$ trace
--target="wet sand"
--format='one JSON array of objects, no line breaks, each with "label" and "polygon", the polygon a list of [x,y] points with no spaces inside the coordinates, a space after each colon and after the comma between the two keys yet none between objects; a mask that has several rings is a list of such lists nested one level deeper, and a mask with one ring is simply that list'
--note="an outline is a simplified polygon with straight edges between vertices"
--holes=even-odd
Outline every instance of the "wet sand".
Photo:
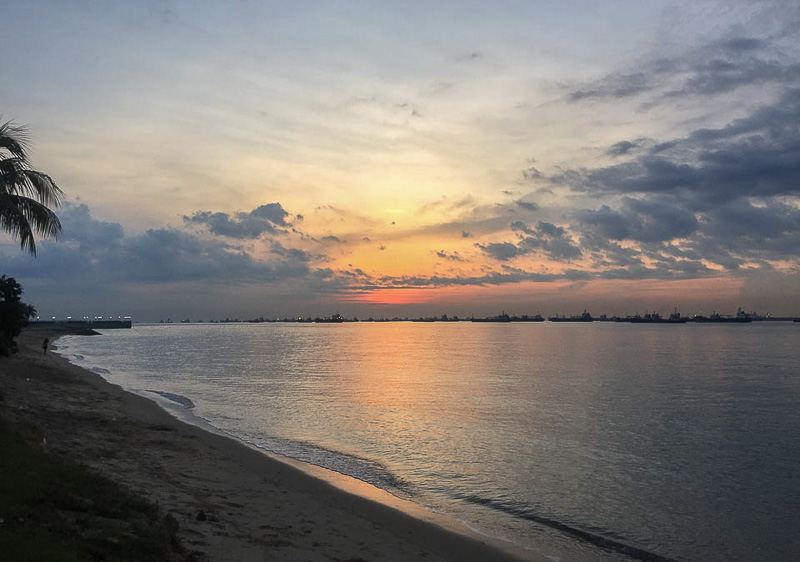
[{"label": "wet sand", "polygon": [[[391,498],[378,501],[343,491],[330,482],[297,467],[264,454],[237,441],[179,421],[150,400],[124,390],[50,352],[42,354],[41,343],[46,335],[53,341],[59,334],[29,329],[18,338],[20,353],[0,361],[0,414],[51,451],[76,459],[150,499],[178,521],[181,544],[201,561],[329,561],[354,562],[393,561],[498,561],[541,560],[531,553],[513,550],[511,545],[493,544],[450,521],[447,529],[428,520],[436,517],[414,517],[394,507]],[[353,482],[350,489],[369,488]],[[377,491],[370,498],[381,498]]]}]

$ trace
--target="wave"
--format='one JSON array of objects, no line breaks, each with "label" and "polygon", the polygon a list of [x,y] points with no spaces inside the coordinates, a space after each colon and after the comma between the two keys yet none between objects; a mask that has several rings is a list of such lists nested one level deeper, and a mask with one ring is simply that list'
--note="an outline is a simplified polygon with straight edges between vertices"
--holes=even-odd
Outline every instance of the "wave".
[{"label": "wave", "polygon": [[467,494],[455,494],[455,498],[472,504],[482,506],[546,526],[578,539],[602,548],[623,554],[645,562],[677,562],[676,560],[631,545],[616,539],[605,536],[597,532],[589,531],[536,513],[531,506],[520,502],[504,501]]},{"label": "wave", "polygon": [[246,438],[238,436],[242,440],[262,450],[333,471],[362,481],[395,495],[407,497],[412,496],[410,484],[392,472],[384,465],[378,461],[344,453],[307,442],[271,437]]},{"label": "wave", "polygon": [[178,394],[162,391],[147,389],[145,389],[145,393],[146,392],[157,394],[168,400],[181,405],[187,408],[187,409],[191,409],[195,407],[195,405],[192,400],[185,396]]}]

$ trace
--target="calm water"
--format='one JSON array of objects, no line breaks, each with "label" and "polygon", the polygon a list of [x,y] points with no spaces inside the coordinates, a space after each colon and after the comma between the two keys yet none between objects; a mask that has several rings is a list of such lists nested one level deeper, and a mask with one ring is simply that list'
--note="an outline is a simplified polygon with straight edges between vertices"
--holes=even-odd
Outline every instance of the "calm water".
[{"label": "calm water", "polygon": [[261,448],[348,474],[434,510],[447,513],[492,536],[506,538],[560,561],[630,560],[614,548],[602,548],[591,542],[600,536],[668,559],[704,562],[797,560],[800,536],[800,324],[701,325],[407,323],[318,325],[260,324],[135,326],[132,330],[107,331],[102,337],[69,337],[59,341],[63,354],[130,390],[161,392],[188,416],[194,416]]}]

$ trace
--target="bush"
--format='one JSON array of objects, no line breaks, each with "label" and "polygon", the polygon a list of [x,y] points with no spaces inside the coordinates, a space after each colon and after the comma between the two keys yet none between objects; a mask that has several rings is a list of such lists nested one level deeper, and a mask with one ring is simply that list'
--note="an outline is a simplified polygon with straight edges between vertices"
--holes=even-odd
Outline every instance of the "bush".
[{"label": "bush", "polygon": [[0,279],[0,356],[7,356],[17,351],[16,344],[14,340],[21,330],[27,323],[28,319],[35,316],[36,312],[33,307],[22,302],[20,298],[23,292],[21,285],[13,278],[2,275]]}]

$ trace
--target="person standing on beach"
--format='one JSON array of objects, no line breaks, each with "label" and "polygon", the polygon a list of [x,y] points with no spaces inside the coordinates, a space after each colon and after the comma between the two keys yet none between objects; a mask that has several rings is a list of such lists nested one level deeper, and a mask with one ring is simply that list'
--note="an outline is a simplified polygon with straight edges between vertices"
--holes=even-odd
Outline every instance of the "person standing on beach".
[{"label": "person standing on beach", "polygon": [[49,338],[45,337],[42,343],[43,354],[46,354],[47,352],[48,347],[49,343]]}]

